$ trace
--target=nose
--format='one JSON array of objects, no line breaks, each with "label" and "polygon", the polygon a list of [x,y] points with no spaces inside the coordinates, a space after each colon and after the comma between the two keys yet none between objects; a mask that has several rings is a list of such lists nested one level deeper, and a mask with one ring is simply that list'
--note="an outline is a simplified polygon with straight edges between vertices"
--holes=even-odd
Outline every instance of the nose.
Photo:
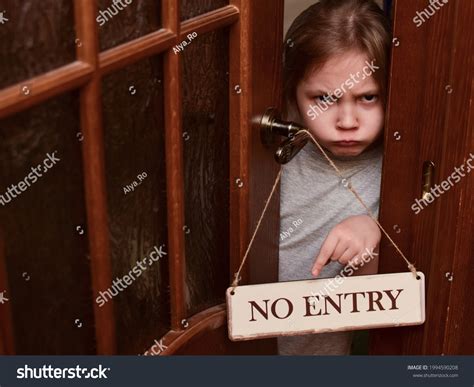
[{"label": "nose", "polygon": [[359,125],[354,104],[350,103],[343,103],[338,106],[338,111],[337,122],[336,124],[338,129],[346,130],[357,129]]}]

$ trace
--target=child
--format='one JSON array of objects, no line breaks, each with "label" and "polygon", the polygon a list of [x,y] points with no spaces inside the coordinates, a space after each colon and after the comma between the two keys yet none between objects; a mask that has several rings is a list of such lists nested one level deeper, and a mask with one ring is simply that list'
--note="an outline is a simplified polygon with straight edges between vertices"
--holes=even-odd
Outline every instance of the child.
[{"label": "child", "polygon": [[[300,14],[290,28],[285,38],[284,73],[284,91],[287,109],[285,118],[303,124],[323,147],[347,180],[342,181],[311,140],[289,163],[283,166],[281,186],[281,208],[279,270],[279,281],[284,281],[336,277],[347,264],[356,265],[361,263],[360,258],[366,251],[377,251],[381,234],[376,224],[346,186],[348,180],[374,214],[378,217],[382,155],[382,141],[388,60],[391,42],[388,22],[380,8],[371,0],[322,0]],[[352,332],[336,332],[310,335],[278,337],[279,355],[341,355],[350,353]],[[357,275],[377,273],[378,261],[375,252],[371,261],[354,270]]]}]

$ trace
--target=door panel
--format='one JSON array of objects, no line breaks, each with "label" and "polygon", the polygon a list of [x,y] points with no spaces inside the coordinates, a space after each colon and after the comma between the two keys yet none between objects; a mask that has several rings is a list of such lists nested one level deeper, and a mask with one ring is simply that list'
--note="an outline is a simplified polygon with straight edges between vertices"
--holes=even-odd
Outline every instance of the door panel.
[{"label": "door panel", "polygon": [[[79,354],[91,354],[95,352],[92,305],[90,294],[90,286],[86,218],[83,189],[81,155],[76,136],[80,129],[78,124],[79,100],[77,93],[73,92],[0,121],[0,183],[2,199],[7,203],[0,206],[0,227],[4,232],[4,249],[0,254],[5,259],[4,266],[8,280],[7,298],[14,302],[10,303],[14,325],[14,340],[16,352],[24,354],[43,354],[60,355],[69,354],[71,346]],[[7,188],[20,182],[31,185],[19,195],[7,193]],[[53,157],[60,160],[51,166],[48,156],[56,152]]]},{"label": "door panel", "polygon": [[74,60],[76,48],[74,26],[74,9],[73,2],[69,0],[47,0],[39,2],[34,0],[21,1],[21,7],[16,0],[4,0],[2,4],[2,12],[6,11],[4,17],[9,20],[1,24],[0,35],[0,89],[67,64]]},{"label": "door panel", "polygon": [[[472,107],[468,102],[472,97],[472,73],[473,31],[470,25],[474,11],[472,2],[463,0],[446,4],[418,28],[412,18],[427,7],[425,1],[394,2],[394,35],[396,39],[393,50],[390,93],[387,119],[381,205],[381,220],[387,230],[401,229],[399,233],[392,233],[397,244],[426,276],[427,312],[426,323],[420,327],[387,329],[371,332],[371,354],[449,355],[473,354],[474,342],[472,330],[459,331],[472,317],[474,306],[467,294],[469,273],[472,274],[472,224],[465,220],[472,216],[472,177],[466,177],[416,215],[411,208],[416,199],[420,199],[424,161],[433,161],[435,165],[434,183],[439,184],[465,162],[473,148]],[[403,260],[384,239],[381,246],[380,273],[408,270]],[[449,280],[452,273],[454,280]]]},{"label": "door panel", "polygon": [[183,141],[185,214],[186,266],[186,303],[187,315],[191,316],[207,308],[224,302],[224,294],[228,284],[229,261],[228,257],[229,245],[229,84],[229,58],[228,29],[223,29],[197,36],[182,54],[183,74]]},{"label": "door panel", "polygon": [[212,11],[225,6],[229,4],[229,0],[180,0],[181,8],[181,20],[187,20],[199,15],[201,15],[207,12]]},{"label": "door panel", "polygon": [[161,0],[134,0],[124,8],[122,7],[114,6],[114,3],[107,0],[98,0],[98,13],[100,48],[102,50],[106,50],[137,38],[142,37],[157,30],[162,26],[161,19]]},{"label": "door panel", "polygon": [[[62,146],[67,161],[36,187],[39,197],[32,190],[24,194],[25,207],[17,213],[4,208],[0,224],[0,287],[14,295],[10,304],[0,306],[0,352],[24,354],[141,354],[162,338],[170,353],[271,353],[271,340],[236,345],[227,339],[224,294],[242,258],[277,171],[271,149],[263,148],[252,121],[270,105],[278,105],[281,49],[282,1],[199,1],[137,1],[125,9],[110,11],[110,3],[76,0],[72,9],[60,2],[48,16],[52,22],[28,34],[28,38],[55,42],[59,35],[63,38],[52,53],[57,62],[38,52],[22,71],[13,62],[1,72],[16,83],[0,90],[0,128],[3,141],[1,180],[3,189],[14,182],[31,162],[41,159],[46,146]],[[275,274],[278,243],[278,201],[275,197],[241,282],[270,280]],[[164,244],[167,255],[131,284],[100,306],[96,298],[109,289],[155,246]],[[21,305],[31,303],[22,273],[26,272],[37,278],[44,263],[50,271],[31,285],[43,298],[31,307],[38,312],[38,327],[32,332],[28,324],[30,315]],[[4,42],[17,40],[20,47],[28,45],[10,23],[6,25]],[[18,47],[7,44],[1,54],[18,59]],[[8,2],[7,15],[19,15],[23,12],[15,2]],[[62,29],[55,37],[47,40],[49,24]],[[130,192],[123,190],[140,176],[143,181]],[[177,52],[175,48],[195,32],[196,37]],[[34,245],[35,263],[23,249]],[[273,32],[260,23],[263,18],[276,28]],[[66,317],[50,325],[49,319],[57,314]],[[32,151],[26,156],[17,150],[20,145]],[[97,20],[97,15],[108,16],[106,23]],[[51,302],[45,295],[54,292],[56,298]],[[44,12],[36,9],[33,20]],[[73,290],[63,288],[77,282]],[[53,22],[61,14],[61,24]],[[32,333],[42,332],[41,339]]]},{"label": "door panel", "polygon": [[[142,60],[104,77],[102,87],[106,177],[113,278],[125,276],[135,265],[138,261],[149,255],[155,246],[159,247],[167,243],[166,173],[164,127],[164,101],[162,58],[158,56]],[[143,352],[147,345],[167,332],[169,325],[169,285],[167,256],[151,265],[146,261],[146,269],[134,283],[128,287],[115,298],[117,314],[117,344],[119,354],[134,354]],[[140,321],[140,335],[136,334],[137,321]]]}]

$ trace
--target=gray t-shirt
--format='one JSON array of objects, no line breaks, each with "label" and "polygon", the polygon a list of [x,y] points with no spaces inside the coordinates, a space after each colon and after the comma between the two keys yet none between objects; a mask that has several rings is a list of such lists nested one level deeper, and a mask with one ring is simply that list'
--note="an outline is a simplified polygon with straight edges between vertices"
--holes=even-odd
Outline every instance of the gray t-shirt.
[{"label": "gray t-shirt", "polygon": [[[365,209],[345,186],[335,171],[314,144],[310,141],[290,162],[282,167],[280,209],[279,281],[286,281],[312,279],[311,268],[328,233],[339,223],[350,216],[366,214]],[[375,215],[378,216],[383,148],[379,146],[354,157],[337,157],[327,152],[329,156],[341,171],[344,177],[350,179],[352,185]],[[298,336],[278,337],[278,349],[280,355],[340,355],[349,354],[352,338],[352,332],[333,332]],[[337,262],[330,262],[322,270],[317,278],[326,278],[335,277],[345,267]]]}]

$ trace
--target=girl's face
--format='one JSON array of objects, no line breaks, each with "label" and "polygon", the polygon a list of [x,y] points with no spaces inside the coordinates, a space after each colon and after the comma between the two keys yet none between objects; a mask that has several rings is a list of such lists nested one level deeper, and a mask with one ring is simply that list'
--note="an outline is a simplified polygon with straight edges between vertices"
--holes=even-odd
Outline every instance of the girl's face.
[{"label": "girl's face", "polygon": [[324,147],[336,156],[357,156],[369,147],[378,138],[382,131],[384,119],[384,112],[380,96],[380,90],[372,74],[377,70],[377,64],[360,51],[350,51],[347,53],[332,57],[317,71],[309,75],[298,84],[296,91],[296,98],[300,117],[308,129]]}]

